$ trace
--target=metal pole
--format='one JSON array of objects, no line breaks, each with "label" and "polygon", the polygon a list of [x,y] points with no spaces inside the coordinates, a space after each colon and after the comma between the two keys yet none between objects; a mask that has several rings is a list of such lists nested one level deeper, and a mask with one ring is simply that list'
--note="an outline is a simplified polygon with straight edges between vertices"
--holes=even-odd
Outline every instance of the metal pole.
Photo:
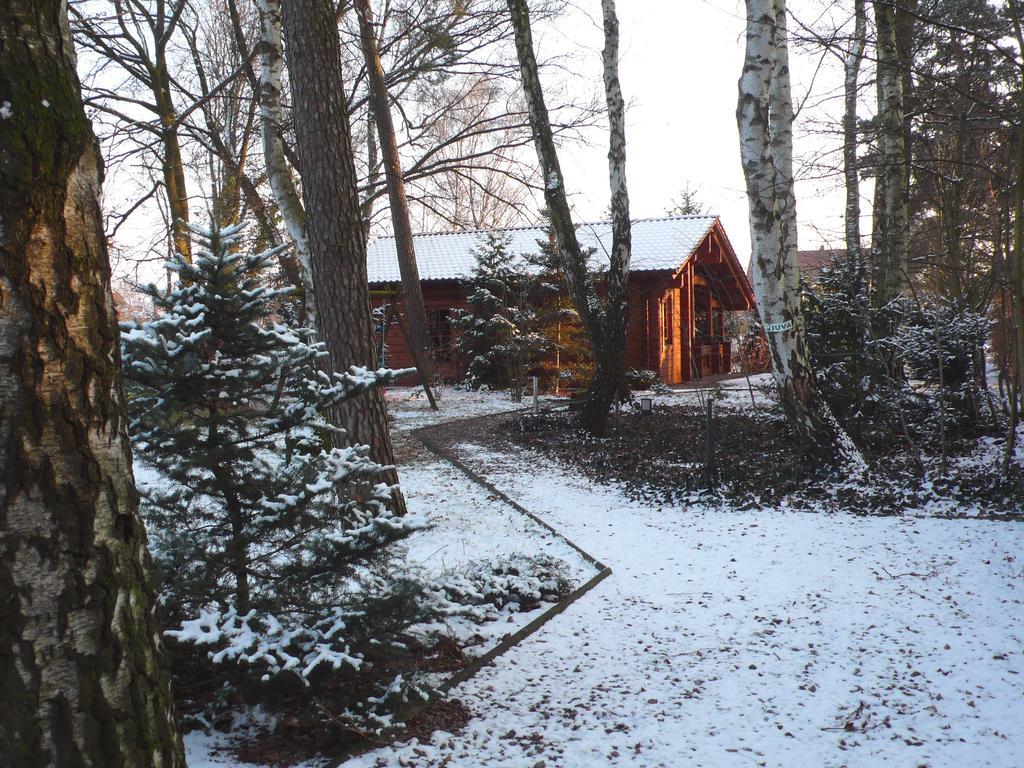
[{"label": "metal pole", "polygon": [[538,386],[538,376],[532,376],[533,409],[533,412],[535,415],[539,413]]},{"label": "metal pole", "polygon": [[706,451],[705,464],[709,489],[713,487],[714,483],[715,469],[715,443],[713,409],[714,401],[709,397],[706,404]]}]

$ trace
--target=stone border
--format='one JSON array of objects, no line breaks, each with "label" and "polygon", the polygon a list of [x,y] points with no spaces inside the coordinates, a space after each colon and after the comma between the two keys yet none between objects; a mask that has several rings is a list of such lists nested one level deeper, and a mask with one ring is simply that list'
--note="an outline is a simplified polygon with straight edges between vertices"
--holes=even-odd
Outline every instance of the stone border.
[{"label": "stone border", "polygon": [[[465,424],[498,416],[530,412],[530,408],[503,412],[486,414],[443,422],[414,429],[407,432],[415,437],[433,454],[456,467],[472,481],[485,489],[562,540],[581,555],[584,560],[597,568],[598,573],[571,593],[553,605],[515,632],[505,637],[494,647],[459,670],[432,689],[430,698],[426,701],[414,704],[401,713],[404,720],[429,707],[436,698],[448,694],[459,685],[469,680],[499,657],[539,630],[542,626],[564,611],[612,573],[612,569],[584,550],[542,519],[512,499],[462,461],[455,452],[432,439],[425,433],[455,424]],[[335,768],[343,768],[349,759],[387,745],[379,743],[367,743],[341,758],[339,762],[330,764]]]},{"label": "stone border", "polygon": [[611,568],[584,550],[548,523],[515,501],[462,461],[454,451],[436,441],[427,433],[438,428],[488,419],[503,414],[487,414],[419,428],[410,431],[428,450],[457,468],[471,480],[559,538],[580,554],[585,561],[596,567],[599,572],[582,585],[485,653],[461,669],[434,689],[439,693],[445,694],[470,679],[500,656],[540,629],[546,623],[563,612],[612,573]]}]

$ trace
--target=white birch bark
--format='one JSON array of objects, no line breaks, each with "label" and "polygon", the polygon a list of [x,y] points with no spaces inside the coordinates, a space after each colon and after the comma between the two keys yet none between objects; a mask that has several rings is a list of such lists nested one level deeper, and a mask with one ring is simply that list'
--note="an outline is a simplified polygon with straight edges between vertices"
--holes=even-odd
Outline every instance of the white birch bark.
[{"label": "white birch bark", "polygon": [[843,120],[844,142],[843,150],[845,189],[845,237],[848,258],[859,264],[861,259],[860,208],[860,193],[857,160],[857,105],[859,72],[863,61],[866,44],[866,16],[864,0],[854,0],[854,28],[849,50],[844,60],[844,115]]},{"label": "white birch bark", "polygon": [[293,243],[300,272],[307,325],[316,328],[315,303],[306,216],[284,149],[280,126],[283,61],[280,0],[257,0],[260,17],[260,45],[261,65],[258,94],[261,119],[261,132],[267,175],[274,199]]},{"label": "white birch bark", "polygon": [[545,184],[544,193],[552,228],[556,236],[560,264],[571,299],[587,335],[596,365],[595,375],[586,393],[580,413],[580,424],[591,433],[600,434],[606,430],[609,409],[623,386],[625,340],[628,320],[627,287],[631,248],[631,232],[625,170],[624,102],[618,76],[618,28],[614,0],[602,0],[602,13],[605,38],[603,53],[603,74],[609,117],[609,164],[613,237],[604,302],[597,296],[585,256],[579,246],[569,207],[533,48],[527,0],[507,0],[513,24],[523,86],[536,148]]},{"label": "white birch bark", "polygon": [[607,309],[605,315],[606,333],[625,333],[625,321],[628,316],[627,299],[627,287],[631,255],[631,227],[628,190],[626,180],[625,104],[618,73],[619,30],[614,0],[602,0],[602,9],[605,43],[602,53],[604,82],[609,124],[609,143],[608,160],[613,240],[607,282]]},{"label": "white birch bark", "polygon": [[897,11],[890,2],[876,0],[874,7],[877,36],[877,72],[876,76],[879,168],[877,172],[873,214],[872,251],[875,306],[882,307],[905,293],[908,286],[909,257],[908,242],[909,237],[907,144],[904,123],[904,81],[897,34]]},{"label": "white birch bark", "polygon": [[810,364],[800,307],[796,230],[796,209],[792,168],[792,113],[784,0],[746,0],[747,23],[745,63],[739,83],[737,115],[741,147],[741,157],[749,204],[754,289],[772,353],[773,372],[789,418],[810,449],[823,449],[858,470],[865,466],[859,452],[842,429],[818,391]]}]

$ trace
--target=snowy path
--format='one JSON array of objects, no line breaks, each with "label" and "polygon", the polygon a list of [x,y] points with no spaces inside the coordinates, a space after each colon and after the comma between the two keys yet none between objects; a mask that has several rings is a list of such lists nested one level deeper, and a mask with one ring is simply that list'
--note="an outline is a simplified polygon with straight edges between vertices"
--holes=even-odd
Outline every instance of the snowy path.
[{"label": "snowy path", "polygon": [[775,510],[760,513],[637,507],[617,491],[511,451],[501,458],[467,446],[463,456],[504,491],[613,567],[612,576],[532,637],[455,691],[478,715],[459,735],[436,733],[433,745],[414,743],[368,753],[345,766],[843,766],[1024,766],[1024,524],[1005,522],[811,515]]}]

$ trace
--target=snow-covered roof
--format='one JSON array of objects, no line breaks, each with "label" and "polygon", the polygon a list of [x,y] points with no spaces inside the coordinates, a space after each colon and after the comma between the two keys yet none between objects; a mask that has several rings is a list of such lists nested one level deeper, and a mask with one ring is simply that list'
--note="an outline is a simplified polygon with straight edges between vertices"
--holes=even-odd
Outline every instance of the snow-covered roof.
[{"label": "snow-covered roof", "polygon": [[[703,241],[718,219],[717,215],[702,215],[638,219],[633,221],[631,271],[677,270]],[[420,280],[460,280],[470,278],[476,263],[474,252],[484,240],[486,230],[414,235],[414,243]],[[368,245],[368,277],[370,283],[387,283],[400,281],[394,236],[384,236],[373,239]],[[578,225],[577,232],[582,249],[596,248],[595,261],[606,263],[612,241],[611,222],[597,222]],[[515,254],[537,254],[539,241],[547,238],[546,228],[537,226],[504,229],[511,239],[510,251]]]}]

